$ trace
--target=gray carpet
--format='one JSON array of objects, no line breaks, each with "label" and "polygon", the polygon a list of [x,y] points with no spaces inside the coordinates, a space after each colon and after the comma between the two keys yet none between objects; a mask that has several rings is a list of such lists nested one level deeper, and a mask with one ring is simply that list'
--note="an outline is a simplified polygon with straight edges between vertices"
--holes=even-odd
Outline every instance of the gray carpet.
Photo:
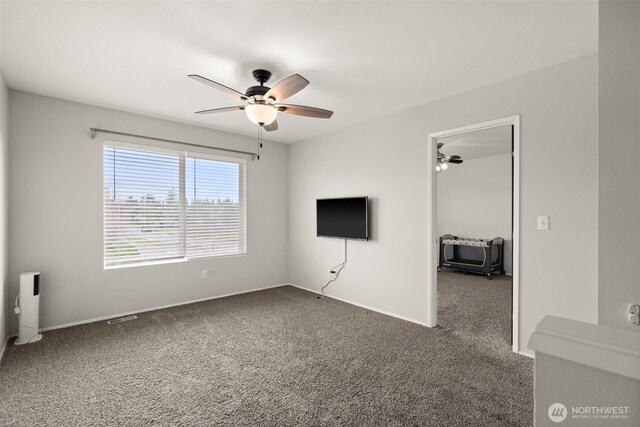
[{"label": "gray carpet", "polygon": [[511,353],[508,346],[510,281],[502,276],[491,282],[481,277],[442,272],[439,279],[442,328],[431,329],[329,299],[320,300],[313,294],[290,286],[141,314],[139,320],[115,325],[102,322],[47,332],[41,342],[23,346],[9,345],[0,366],[0,426],[278,426],[337,425],[511,426],[532,424],[533,403],[532,388],[533,361]]}]

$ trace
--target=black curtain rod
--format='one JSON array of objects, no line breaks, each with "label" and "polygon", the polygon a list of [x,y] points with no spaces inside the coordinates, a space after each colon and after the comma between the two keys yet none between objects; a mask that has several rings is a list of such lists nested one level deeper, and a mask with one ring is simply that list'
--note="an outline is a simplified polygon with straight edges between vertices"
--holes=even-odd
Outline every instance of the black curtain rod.
[{"label": "black curtain rod", "polygon": [[226,148],[211,146],[180,141],[161,138],[142,135],[135,134],[116,131],[96,128],[90,128],[91,136],[92,139],[95,139],[96,133],[104,133],[138,138],[158,141],[179,144],[190,146],[217,150],[241,154],[250,155],[253,161],[257,153]]}]

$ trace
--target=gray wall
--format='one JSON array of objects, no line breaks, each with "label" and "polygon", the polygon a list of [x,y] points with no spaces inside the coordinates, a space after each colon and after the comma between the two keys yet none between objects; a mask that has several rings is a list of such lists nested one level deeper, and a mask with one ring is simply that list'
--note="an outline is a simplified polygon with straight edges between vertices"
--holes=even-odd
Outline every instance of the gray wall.
[{"label": "gray wall", "polygon": [[[329,268],[342,260],[342,243],[338,240],[315,237],[315,198],[366,195],[372,198],[372,242],[350,241],[348,263],[337,282],[331,285],[328,294],[418,321],[426,321],[427,303],[427,227],[430,222],[427,197],[427,137],[429,133],[521,113],[521,340],[523,349],[533,328],[545,314],[553,314],[594,323],[597,319],[597,55],[586,57],[406,111],[293,145],[290,151],[290,263],[290,279],[295,284],[317,291],[327,281]],[[536,228],[538,215],[550,215],[551,231],[539,232]],[[570,157],[570,162],[551,162]]]},{"label": "gray wall", "polygon": [[599,6],[599,165],[599,245],[598,249],[599,323],[640,331],[640,327],[631,325],[628,320],[627,310],[630,303],[640,304],[640,196],[640,186],[638,182],[638,168],[640,164],[640,2],[600,1]]},{"label": "gray wall", "polygon": [[[254,289],[287,282],[288,196],[288,145],[266,142],[261,161],[248,162],[248,252],[246,256],[228,257],[159,265],[103,270],[102,185],[102,135],[91,141],[88,127],[104,128],[252,151],[256,146],[256,139],[124,112],[81,104],[12,90],[10,96],[11,149],[10,154],[10,276],[9,293],[10,300],[16,296],[20,271],[41,271],[41,327],[48,327],[131,311]],[[10,331],[17,330],[17,316],[11,316]],[[202,269],[209,269],[209,278],[201,279]]]},{"label": "gray wall", "polygon": [[9,94],[0,67],[0,286],[0,350],[6,341],[8,330],[9,303],[8,292],[8,238],[7,234],[8,228],[8,179],[9,119]]},{"label": "gray wall", "polygon": [[437,174],[437,235],[453,234],[465,237],[486,238],[503,237],[505,241],[504,248],[504,266],[507,274],[512,275],[512,164],[512,156],[507,154],[465,160],[461,165],[452,164],[447,170]]}]

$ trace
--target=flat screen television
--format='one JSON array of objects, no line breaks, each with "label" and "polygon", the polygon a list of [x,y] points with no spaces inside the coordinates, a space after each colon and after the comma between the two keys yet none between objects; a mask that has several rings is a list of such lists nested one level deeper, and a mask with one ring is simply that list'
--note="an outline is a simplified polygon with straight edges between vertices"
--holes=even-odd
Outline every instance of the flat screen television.
[{"label": "flat screen television", "polygon": [[369,235],[368,228],[368,197],[353,197],[349,198],[317,199],[316,203],[317,223],[317,236],[322,237],[329,237],[349,239],[368,240]]}]

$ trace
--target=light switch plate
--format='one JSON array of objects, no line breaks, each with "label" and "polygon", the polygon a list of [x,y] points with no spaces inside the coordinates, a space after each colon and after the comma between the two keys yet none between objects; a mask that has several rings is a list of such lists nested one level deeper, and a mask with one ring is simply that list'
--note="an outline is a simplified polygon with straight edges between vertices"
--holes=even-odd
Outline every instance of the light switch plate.
[{"label": "light switch plate", "polygon": [[537,221],[538,226],[538,230],[548,230],[550,229],[549,222],[549,216],[538,216]]}]

